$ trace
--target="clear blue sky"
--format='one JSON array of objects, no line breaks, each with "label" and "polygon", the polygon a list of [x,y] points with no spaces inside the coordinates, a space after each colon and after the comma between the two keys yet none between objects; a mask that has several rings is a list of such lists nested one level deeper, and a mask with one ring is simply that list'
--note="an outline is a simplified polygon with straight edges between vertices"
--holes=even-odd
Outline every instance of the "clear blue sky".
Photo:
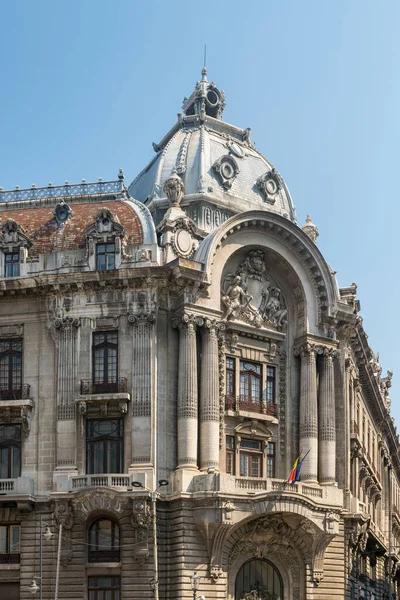
[{"label": "clear blue sky", "polygon": [[379,351],[383,369],[395,369],[391,409],[400,425],[400,352],[399,299],[400,211],[397,185],[400,130],[400,0],[262,0],[206,2],[179,2],[172,0],[72,0],[68,2],[17,0],[0,3],[1,34],[0,39],[0,184],[4,189],[69,181],[113,179],[121,166],[129,182],[153,155],[151,141],[159,141],[175,121],[184,96],[188,96],[201,73],[203,46],[207,44],[209,77],[226,91],[225,119],[241,127],[250,126],[257,146],[274,164],[286,180],[296,205],[300,226],[309,212],[320,231],[319,247],[336,272],[340,286],[357,282],[365,328],[374,351]]}]

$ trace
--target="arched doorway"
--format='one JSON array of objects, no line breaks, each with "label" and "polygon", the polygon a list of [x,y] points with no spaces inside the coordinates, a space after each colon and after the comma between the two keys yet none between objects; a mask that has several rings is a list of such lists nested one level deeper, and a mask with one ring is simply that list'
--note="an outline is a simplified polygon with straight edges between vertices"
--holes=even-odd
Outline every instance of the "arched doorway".
[{"label": "arched doorway", "polygon": [[235,585],[235,600],[283,600],[283,587],[282,578],[277,568],[271,562],[266,559],[255,558],[248,561],[242,565],[237,575]]}]

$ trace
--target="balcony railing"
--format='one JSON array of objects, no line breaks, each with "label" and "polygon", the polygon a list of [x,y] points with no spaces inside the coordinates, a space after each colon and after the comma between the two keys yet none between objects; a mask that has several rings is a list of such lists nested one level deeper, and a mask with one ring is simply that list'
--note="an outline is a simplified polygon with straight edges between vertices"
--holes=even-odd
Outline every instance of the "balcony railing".
[{"label": "balcony railing", "polygon": [[80,391],[81,395],[109,394],[116,393],[122,393],[127,392],[127,378],[121,377],[110,381],[104,382],[98,382],[91,380],[81,380],[80,385]]},{"label": "balcony railing", "polygon": [[16,564],[20,563],[20,554],[18,553],[0,553],[0,564]]},{"label": "balcony railing", "polygon": [[71,476],[72,490],[76,490],[89,487],[106,487],[127,488],[131,486],[131,476],[124,474],[98,474],[94,475]]},{"label": "balcony railing", "polygon": [[119,549],[111,550],[88,550],[88,562],[93,563],[120,562],[120,553]]},{"label": "balcony railing", "polygon": [[21,189],[17,186],[16,190],[4,190],[0,187],[0,202],[7,202],[55,198],[62,198],[78,196],[109,194],[120,194],[124,188],[124,177],[121,170],[117,181],[107,181],[89,182],[83,181],[79,184],[70,184],[66,181],[65,185],[57,186],[50,184],[46,187],[39,187],[33,186],[28,189]]},{"label": "balcony railing", "polygon": [[0,495],[19,495],[26,494],[33,495],[33,480],[27,477],[18,477],[20,478],[6,479],[0,479]]},{"label": "balcony railing", "polygon": [[246,396],[241,396],[233,397],[227,395],[225,398],[225,409],[235,411],[237,412],[241,410],[251,412],[273,416],[277,416],[277,404],[263,400],[257,400],[255,401],[250,398]]},{"label": "balcony railing", "polygon": [[15,400],[30,399],[30,384],[22,384],[21,386],[13,388],[0,388],[0,400]]}]

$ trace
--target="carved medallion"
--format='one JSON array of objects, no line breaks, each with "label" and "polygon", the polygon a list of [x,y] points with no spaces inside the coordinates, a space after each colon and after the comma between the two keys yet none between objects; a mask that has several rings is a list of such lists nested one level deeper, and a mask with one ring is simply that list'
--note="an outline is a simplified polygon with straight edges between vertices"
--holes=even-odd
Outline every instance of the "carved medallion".
[{"label": "carved medallion", "polygon": [[223,187],[226,190],[230,189],[239,172],[239,168],[237,163],[233,156],[229,155],[225,155],[220,158],[213,164],[212,168],[219,177]]},{"label": "carved medallion", "polygon": [[265,201],[271,203],[271,204],[275,203],[283,184],[282,179],[279,173],[273,168],[271,171],[269,171],[257,179],[256,185],[260,190],[263,196]]}]

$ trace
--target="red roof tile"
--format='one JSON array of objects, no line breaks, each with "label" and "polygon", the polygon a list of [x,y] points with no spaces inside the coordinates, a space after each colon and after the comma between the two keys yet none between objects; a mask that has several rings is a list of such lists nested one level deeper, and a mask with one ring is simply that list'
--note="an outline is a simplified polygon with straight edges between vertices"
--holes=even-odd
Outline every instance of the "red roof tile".
[{"label": "red roof tile", "polygon": [[113,202],[78,204],[72,204],[71,207],[74,215],[63,227],[59,228],[53,215],[54,206],[11,210],[7,210],[0,213],[3,224],[9,217],[22,227],[28,237],[33,243],[33,247],[29,252],[30,257],[57,251],[68,251],[86,247],[84,231],[89,224],[94,223],[97,212],[102,208],[108,208],[119,220],[126,230],[128,244],[140,244],[143,240],[142,228],[138,216],[128,204],[122,201],[111,201]]}]

